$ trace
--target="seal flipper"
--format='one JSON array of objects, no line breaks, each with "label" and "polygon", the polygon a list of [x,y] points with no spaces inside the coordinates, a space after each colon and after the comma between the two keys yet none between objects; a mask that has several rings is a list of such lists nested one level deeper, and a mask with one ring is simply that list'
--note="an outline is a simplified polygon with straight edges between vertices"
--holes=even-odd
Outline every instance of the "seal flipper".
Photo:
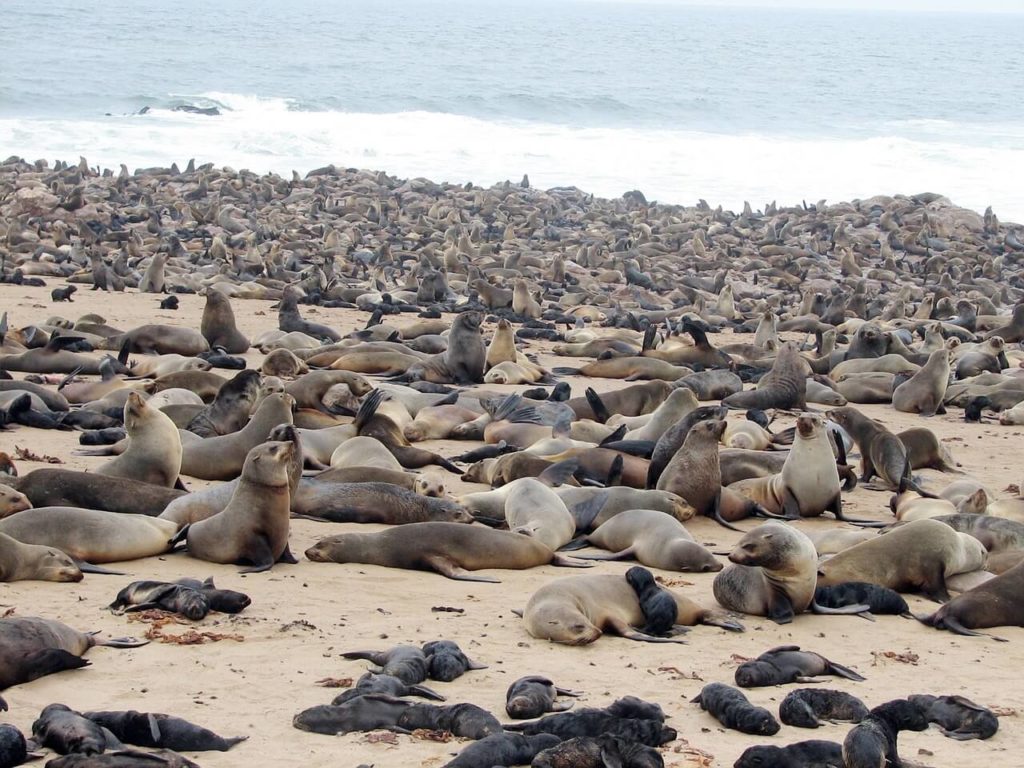
[{"label": "seal flipper", "polygon": [[142,640],[131,637],[122,637],[118,638],[111,638],[107,640],[95,641],[95,645],[100,646],[125,649],[140,647],[149,644],[150,640]]},{"label": "seal flipper", "polygon": [[784,487],[782,493],[782,505],[785,519],[790,520],[797,520],[801,518],[799,502],[788,487]]},{"label": "seal flipper", "polygon": [[674,637],[656,637],[637,630],[628,624],[616,618],[609,618],[607,622],[607,628],[612,630],[615,633],[627,639],[644,642],[657,643],[669,643],[686,644],[687,641]]},{"label": "seal flipper", "polygon": [[594,494],[590,499],[575,506],[569,510],[574,519],[577,531],[591,530],[594,522],[607,502],[607,495],[601,494]]},{"label": "seal flipper", "polygon": [[603,401],[598,394],[593,388],[588,387],[585,391],[585,397],[593,412],[596,420],[602,424],[606,422],[611,415]]},{"label": "seal flipper", "polygon": [[590,562],[585,562],[581,560],[565,556],[555,552],[550,563],[553,566],[563,567],[586,568],[593,567],[594,564]]},{"label": "seal flipper", "polygon": [[747,533],[743,530],[732,525],[721,516],[721,499],[722,489],[719,488],[712,503],[712,507],[710,516],[720,525],[728,529],[742,533]]},{"label": "seal flipper", "polygon": [[599,447],[606,447],[608,443],[616,442],[624,437],[627,431],[625,424],[622,424],[606,437],[599,442]]},{"label": "seal flipper", "polygon": [[831,674],[855,681],[864,681],[867,679],[853,670],[845,666],[827,659],[825,659],[828,670]]},{"label": "seal flipper", "polygon": [[474,575],[457,565],[448,558],[442,555],[437,554],[433,555],[427,555],[422,558],[421,562],[429,568],[446,577],[454,580],[471,581],[493,583],[500,583],[500,580],[492,577]]},{"label": "seal flipper", "polygon": [[622,455],[616,455],[609,469],[605,482],[605,486],[609,487],[621,485],[623,474],[624,460]]},{"label": "seal flipper", "polygon": [[103,575],[115,575],[120,576],[127,575],[123,572],[114,571],[74,558],[72,558],[79,570],[85,573],[89,573]]},{"label": "seal flipper", "polygon": [[[5,699],[0,695],[0,712],[8,711],[9,707]],[[6,326],[6,312],[4,315],[4,323]],[[2,341],[2,337],[0,337],[0,341]]]},{"label": "seal flipper", "polygon": [[240,571],[243,574],[264,572],[271,569],[275,561],[269,543],[265,537],[260,536],[255,538],[250,544],[250,551],[238,561],[239,565],[245,562],[251,563],[251,566]]},{"label": "seal flipper", "polygon": [[635,547],[631,546],[618,552],[605,552],[593,554],[584,554],[575,556],[580,559],[607,561],[622,560],[633,558],[635,554]]},{"label": "seal flipper", "polygon": [[566,483],[573,475],[579,467],[579,461],[575,458],[569,458],[555,463],[545,468],[541,474],[537,476],[537,480],[549,487],[557,487]]},{"label": "seal flipper", "polygon": [[424,698],[439,701],[445,701],[447,698],[428,687],[416,684],[418,685],[410,685],[408,688],[407,695],[415,695]]},{"label": "seal flipper", "polygon": [[291,552],[288,544],[286,543],[285,547],[281,555],[276,562],[280,563],[291,564],[296,564],[299,562]]},{"label": "seal flipper", "polygon": [[[767,612],[767,618],[778,624],[787,624],[792,622],[795,614],[791,599],[787,593],[780,587],[773,584],[771,587],[772,593]],[[795,647],[788,647],[792,649]]]}]

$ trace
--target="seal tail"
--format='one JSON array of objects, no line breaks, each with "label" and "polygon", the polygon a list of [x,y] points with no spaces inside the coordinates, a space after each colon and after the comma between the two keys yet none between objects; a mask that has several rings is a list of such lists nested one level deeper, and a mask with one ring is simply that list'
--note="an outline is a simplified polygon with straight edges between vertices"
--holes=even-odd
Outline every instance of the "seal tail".
[{"label": "seal tail", "polygon": [[909,489],[926,498],[937,499],[938,496],[922,488],[910,475],[908,466],[908,472],[901,478],[897,493],[902,493]]}]

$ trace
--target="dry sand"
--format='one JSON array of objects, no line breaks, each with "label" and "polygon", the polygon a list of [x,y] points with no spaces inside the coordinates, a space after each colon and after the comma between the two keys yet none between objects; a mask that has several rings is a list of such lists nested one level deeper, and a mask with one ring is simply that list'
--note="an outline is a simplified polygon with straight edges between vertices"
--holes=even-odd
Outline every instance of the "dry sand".
[{"label": "dry sand", "polygon": [[[1019,727],[1024,698],[1019,676],[1024,657],[1024,629],[998,629],[1010,643],[954,636],[899,617],[860,618],[801,615],[788,627],[745,616],[746,633],[735,634],[711,627],[694,627],[686,645],[644,644],[607,636],[586,647],[560,646],[531,638],[511,609],[521,609],[532,592],[551,580],[582,573],[548,566],[523,572],[493,571],[502,584],[457,582],[435,574],[366,566],[311,563],[300,554],[322,536],[371,527],[298,521],[292,524],[291,549],[303,562],[244,577],[236,567],[211,565],[180,553],[122,564],[126,577],[89,575],[81,584],[0,583],[0,610],[58,619],[82,630],[100,630],[111,636],[144,635],[149,625],[104,610],[119,589],[132,580],[214,576],[219,587],[246,591],[254,602],[241,616],[213,614],[195,625],[167,625],[163,633],[179,635],[190,629],[239,637],[196,645],[153,643],[135,650],[92,649],[89,668],[51,676],[4,692],[11,708],[2,718],[27,731],[43,706],[60,701],[76,709],[132,709],[176,714],[230,736],[250,737],[230,752],[192,755],[205,768],[277,765],[336,766],[441,766],[466,743],[377,733],[330,737],[294,730],[291,717],[306,707],[329,702],[338,691],[317,684],[326,678],[359,678],[368,663],[341,659],[341,652],[446,638],[457,641],[472,658],[490,666],[449,683],[430,683],[453,703],[468,700],[504,719],[504,691],[513,680],[527,674],[546,674],[562,686],[586,692],[577,706],[602,706],[627,693],[662,704],[680,738],[665,748],[666,766],[731,766],[745,747],[758,743],[782,744],[813,738],[842,741],[849,725],[827,725],[814,731],[784,726],[778,736],[760,739],[724,729],[689,701],[710,681],[732,682],[737,663],[780,644],[796,644],[854,668],[868,679],[861,684],[832,678],[826,685],[853,692],[871,706],[914,693],[961,694],[1003,713],[998,734],[988,741],[956,742],[934,731],[900,734],[902,756],[932,767],[991,768],[1024,764],[1024,738]],[[863,408],[895,430],[926,424],[947,444],[964,470],[1002,497],[1008,484],[1021,481],[1022,428],[964,424],[960,411],[926,420],[881,405]],[[183,294],[178,312],[158,310],[155,295],[78,292],[73,305],[50,303],[49,289],[0,285],[0,303],[14,328],[58,314],[70,318],[95,311],[121,329],[155,321],[198,328],[204,298]],[[0,451],[22,447],[61,458],[66,468],[92,470],[106,459],[74,456],[79,433],[20,429],[0,433]],[[251,335],[277,325],[271,301],[232,301],[240,330]],[[888,494],[860,489],[844,496],[845,509],[855,516],[887,516]],[[665,582],[704,604],[712,605],[712,574],[665,574]],[[365,325],[366,313],[303,307],[303,314],[345,332]],[[703,519],[686,524],[697,540],[726,552],[740,536]],[[748,691],[749,699],[774,711],[793,685]],[[936,491],[956,476],[923,470],[926,486]],[[631,563],[601,563],[587,573],[624,573]],[[937,607],[923,598],[907,596],[913,611],[923,614]],[[467,443],[435,443],[446,456],[462,452]],[[800,523],[805,530],[837,525],[830,520]],[[599,391],[623,386],[622,382],[598,380]],[[542,355],[542,363],[572,365],[564,359]],[[17,463],[22,474],[43,465],[22,461]],[[582,394],[583,379],[571,379],[574,395]],[[453,481],[456,492],[483,488]]]}]

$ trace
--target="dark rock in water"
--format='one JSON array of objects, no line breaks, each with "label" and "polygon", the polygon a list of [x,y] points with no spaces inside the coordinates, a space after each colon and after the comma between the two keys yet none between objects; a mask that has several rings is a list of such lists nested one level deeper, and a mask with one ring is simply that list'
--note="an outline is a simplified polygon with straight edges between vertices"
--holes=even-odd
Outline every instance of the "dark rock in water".
[{"label": "dark rock in water", "polygon": [[172,108],[172,111],[179,112],[183,112],[193,114],[200,114],[210,116],[218,116],[222,114],[217,107],[197,107],[193,105],[179,105]]}]

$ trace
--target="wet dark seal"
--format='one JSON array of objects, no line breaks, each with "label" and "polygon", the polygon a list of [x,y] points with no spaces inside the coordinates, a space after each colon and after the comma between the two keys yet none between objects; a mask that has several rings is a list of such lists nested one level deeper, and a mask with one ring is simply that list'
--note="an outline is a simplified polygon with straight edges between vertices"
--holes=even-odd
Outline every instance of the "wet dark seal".
[{"label": "wet dark seal", "polygon": [[690,703],[699,703],[701,707],[726,727],[751,735],[775,735],[780,729],[780,724],[768,710],[753,705],[741,691],[721,683],[712,683],[705,686]]}]

